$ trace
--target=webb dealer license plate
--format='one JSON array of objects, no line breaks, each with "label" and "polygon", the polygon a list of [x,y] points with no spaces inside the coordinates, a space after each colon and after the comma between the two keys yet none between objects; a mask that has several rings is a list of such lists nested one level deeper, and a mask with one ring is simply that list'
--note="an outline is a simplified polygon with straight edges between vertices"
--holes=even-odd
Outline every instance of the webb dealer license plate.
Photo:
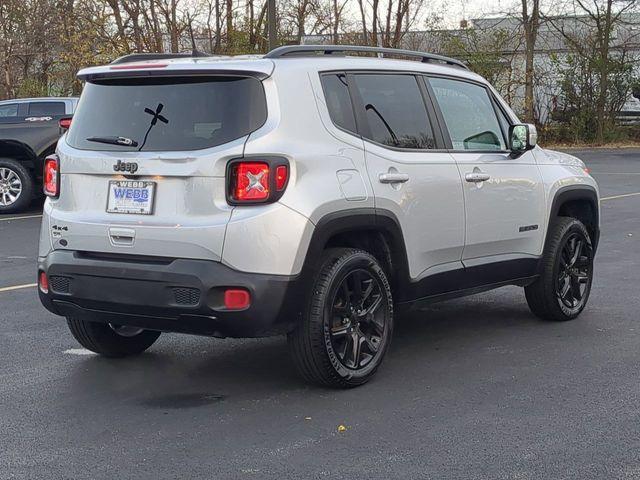
[{"label": "webb dealer license plate", "polygon": [[107,212],[112,213],[137,214],[148,215],[152,214],[155,189],[155,182],[147,181],[140,181],[125,180],[121,181],[110,181],[107,208]]}]

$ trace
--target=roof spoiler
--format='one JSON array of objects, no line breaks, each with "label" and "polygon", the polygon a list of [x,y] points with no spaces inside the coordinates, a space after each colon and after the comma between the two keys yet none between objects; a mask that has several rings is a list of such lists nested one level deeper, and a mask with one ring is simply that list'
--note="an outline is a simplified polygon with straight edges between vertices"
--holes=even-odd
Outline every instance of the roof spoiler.
[{"label": "roof spoiler", "polygon": [[220,58],[232,58],[225,55],[214,55],[199,51],[194,49],[191,53],[133,53],[118,58],[106,66],[90,67],[80,70],[77,75],[80,80],[89,81],[95,81],[107,79],[156,76],[161,77],[196,76],[230,76],[251,77],[263,80],[271,75],[273,68],[269,71],[238,68],[234,65],[225,65],[224,61],[219,64],[204,62],[200,62],[190,65],[186,64],[174,69],[169,63],[155,63],[144,64],[144,62],[151,62],[159,60],[205,58],[213,59]]},{"label": "roof spoiler", "polygon": [[110,64],[114,65],[133,62],[144,61],[168,59],[183,58],[188,58],[209,57],[214,56],[207,53],[195,49],[190,53],[135,53],[122,56],[111,62]]}]

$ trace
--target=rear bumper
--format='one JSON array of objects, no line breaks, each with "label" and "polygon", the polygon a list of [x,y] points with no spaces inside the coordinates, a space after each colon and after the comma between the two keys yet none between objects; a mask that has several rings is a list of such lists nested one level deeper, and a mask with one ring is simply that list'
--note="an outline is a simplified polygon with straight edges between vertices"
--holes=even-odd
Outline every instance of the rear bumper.
[{"label": "rear bumper", "polygon": [[[155,330],[221,337],[256,337],[280,334],[290,330],[299,316],[301,293],[298,289],[299,282],[296,277],[245,273],[234,270],[218,262],[204,260],[96,254],[81,252],[57,250],[39,260],[38,269],[46,273],[49,279],[49,293],[39,292],[40,300],[46,308],[57,315],[72,316],[95,322],[124,324]],[[223,293],[228,286],[246,288],[251,293],[251,306],[241,311],[231,311],[224,308]]]}]

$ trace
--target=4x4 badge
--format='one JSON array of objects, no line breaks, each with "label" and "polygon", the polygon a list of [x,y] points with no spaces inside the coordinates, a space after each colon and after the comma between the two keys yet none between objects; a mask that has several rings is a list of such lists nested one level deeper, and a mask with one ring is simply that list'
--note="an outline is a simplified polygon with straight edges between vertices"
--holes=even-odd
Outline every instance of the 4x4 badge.
[{"label": "4x4 badge", "polygon": [[138,164],[134,162],[123,162],[119,159],[116,164],[113,167],[114,171],[117,172],[128,172],[133,174],[134,173],[138,170]]}]

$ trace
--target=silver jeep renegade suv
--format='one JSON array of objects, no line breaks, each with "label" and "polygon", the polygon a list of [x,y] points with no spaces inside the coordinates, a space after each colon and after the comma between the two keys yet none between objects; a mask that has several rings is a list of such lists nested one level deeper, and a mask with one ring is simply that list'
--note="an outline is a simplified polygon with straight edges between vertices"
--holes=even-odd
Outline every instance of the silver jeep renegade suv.
[{"label": "silver jeep renegade suv", "polygon": [[543,319],[563,321],[578,317],[589,297],[599,230],[598,187],[580,159],[536,147],[536,128],[521,123],[491,85],[456,60],[423,53],[363,47],[293,46],[276,49],[262,57],[208,57],[145,54],[123,57],[110,65],[82,70],[78,76],[86,82],[73,123],[45,164],[45,205],[39,249],[39,295],[46,309],[65,317],[72,334],[85,348],[112,358],[136,354],[150,347],[163,331],[222,337],[252,337],[287,334],[295,365],[307,380],[328,386],[349,387],[365,383],[379,367],[391,342],[395,313],[437,301],[509,285],[523,286],[532,312]]}]

